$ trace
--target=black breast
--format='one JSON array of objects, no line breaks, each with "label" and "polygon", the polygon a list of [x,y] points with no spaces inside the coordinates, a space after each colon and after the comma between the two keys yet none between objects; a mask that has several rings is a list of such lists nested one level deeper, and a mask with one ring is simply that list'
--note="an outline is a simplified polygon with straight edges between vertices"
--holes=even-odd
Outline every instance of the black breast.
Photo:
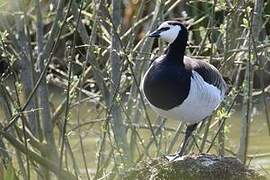
[{"label": "black breast", "polygon": [[155,61],[150,68],[144,79],[143,90],[146,97],[149,102],[156,107],[164,110],[168,110],[181,104],[185,100],[188,95],[190,87],[190,79],[192,74],[190,70],[187,70],[179,65],[171,62],[162,61]]}]

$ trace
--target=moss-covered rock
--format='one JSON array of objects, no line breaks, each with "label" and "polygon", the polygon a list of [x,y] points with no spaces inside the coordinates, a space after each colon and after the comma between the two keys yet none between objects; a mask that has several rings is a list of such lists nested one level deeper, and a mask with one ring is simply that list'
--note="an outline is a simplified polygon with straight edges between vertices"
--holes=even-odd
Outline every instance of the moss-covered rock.
[{"label": "moss-covered rock", "polygon": [[163,158],[141,162],[139,165],[134,168],[132,168],[124,178],[130,180],[262,180],[267,179],[260,175],[253,170],[248,168],[243,164],[235,157],[222,157],[214,155],[204,154],[199,155],[190,155],[181,157],[174,161],[170,162]]}]

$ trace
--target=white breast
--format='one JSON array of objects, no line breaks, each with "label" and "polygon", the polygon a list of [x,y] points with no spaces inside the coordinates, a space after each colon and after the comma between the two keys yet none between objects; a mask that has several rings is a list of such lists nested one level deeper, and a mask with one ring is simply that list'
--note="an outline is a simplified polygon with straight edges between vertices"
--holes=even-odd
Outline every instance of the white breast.
[{"label": "white breast", "polygon": [[182,104],[167,111],[156,107],[150,104],[152,108],[162,116],[178,120],[185,122],[189,124],[193,124],[198,122],[202,120],[208,116],[212,114],[212,113],[219,105],[223,99],[223,96],[218,88],[210,84],[206,83],[200,75],[195,71],[192,71],[193,75],[191,78],[190,91],[188,96],[184,101]]}]

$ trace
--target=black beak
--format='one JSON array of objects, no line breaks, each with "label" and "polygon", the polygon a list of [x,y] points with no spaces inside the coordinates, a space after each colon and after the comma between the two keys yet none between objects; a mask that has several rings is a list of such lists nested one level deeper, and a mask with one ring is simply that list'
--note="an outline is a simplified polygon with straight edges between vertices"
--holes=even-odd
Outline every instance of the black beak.
[{"label": "black beak", "polygon": [[160,37],[159,33],[160,35],[160,31],[158,30],[155,31],[150,33],[149,36],[149,37],[153,37],[156,38]]}]

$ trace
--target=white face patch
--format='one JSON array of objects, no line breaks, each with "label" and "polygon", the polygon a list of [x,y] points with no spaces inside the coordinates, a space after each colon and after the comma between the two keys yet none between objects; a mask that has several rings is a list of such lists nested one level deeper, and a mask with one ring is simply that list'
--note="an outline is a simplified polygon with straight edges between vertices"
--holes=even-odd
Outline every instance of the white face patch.
[{"label": "white face patch", "polygon": [[169,43],[173,43],[175,39],[176,39],[178,35],[181,30],[181,26],[179,25],[171,25],[167,23],[169,22],[165,22],[161,24],[158,29],[165,28],[170,28],[167,30],[163,31],[159,34],[161,39],[162,39]]}]

